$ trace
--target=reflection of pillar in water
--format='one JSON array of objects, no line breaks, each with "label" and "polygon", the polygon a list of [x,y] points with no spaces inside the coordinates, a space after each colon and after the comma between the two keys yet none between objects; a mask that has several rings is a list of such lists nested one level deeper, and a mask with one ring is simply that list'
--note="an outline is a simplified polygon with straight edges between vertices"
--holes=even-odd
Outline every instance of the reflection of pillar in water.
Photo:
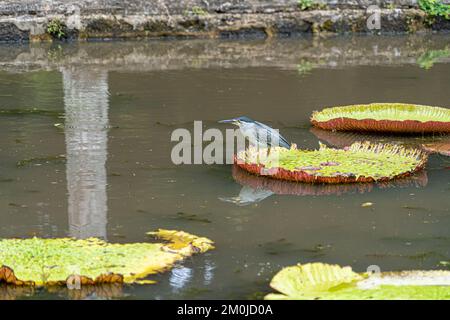
[{"label": "reflection of pillar in water", "polygon": [[108,89],[107,72],[83,68],[79,69],[65,68],[62,70],[64,87],[65,117],[65,135],[67,159],[66,172],[69,197],[68,198],[69,223],[70,235],[77,238],[96,237],[106,238],[107,210],[106,179],[107,139],[108,115]]}]

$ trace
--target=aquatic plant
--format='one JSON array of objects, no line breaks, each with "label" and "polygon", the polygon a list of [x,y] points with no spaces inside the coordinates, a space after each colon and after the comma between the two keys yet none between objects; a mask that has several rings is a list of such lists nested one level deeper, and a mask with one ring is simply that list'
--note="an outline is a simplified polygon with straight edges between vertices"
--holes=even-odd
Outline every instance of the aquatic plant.
[{"label": "aquatic plant", "polygon": [[397,178],[408,176],[424,167],[428,157],[423,151],[416,149],[410,149],[399,146],[387,144],[372,144],[368,142],[361,143],[357,142],[345,149],[333,149],[321,144],[319,150],[301,150],[293,148],[289,149],[282,148],[258,149],[251,147],[238,153],[235,157],[235,162],[238,166],[251,173],[277,179],[314,183],[343,183],[385,181]]},{"label": "aquatic plant", "polygon": [[311,263],[287,267],[276,274],[269,285],[280,293],[267,294],[264,299],[271,300],[308,300],[312,299],[343,300],[372,300],[399,299],[403,300],[412,299],[416,300],[429,299],[450,299],[450,271],[411,271],[380,273],[370,275],[366,273],[360,274],[356,273],[348,266],[344,267],[319,263]]},{"label": "aquatic plant", "polygon": [[65,31],[66,27],[63,22],[62,22],[58,19],[52,19],[47,25],[46,30],[48,34],[55,38],[60,39],[64,38],[66,35]]},{"label": "aquatic plant", "polygon": [[354,105],[326,108],[321,111],[317,111],[312,114],[311,121],[314,126],[327,130],[360,131],[409,132],[423,133],[428,132],[450,132],[450,109],[446,108],[410,104],[394,103],[374,103],[363,105]]},{"label": "aquatic plant", "polygon": [[201,238],[184,232],[160,229],[149,234],[165,241],[165,243],[128,243],[124,244],[110,243],[94,238],[80,240],[69,238],[47,239],[38,238],[22,239],[6,239],[0,240],[0,271],[0,282],[15,285],[29,285],[33,286],[52,285],[62,285],[79,281],[81,285],[91,285],[105,283],[128,283],[139,282],[148,275],[163,271],[171,267],[175,263],[196,253],[202,253],[213,248],[212,241],[206,238]]},{"label": "aquatic plant", "polygon": [[450,19],[450,4],[446,4],[441,0],[419,0],[419,7],[424,11],[430,16],[434,17],[439,16],[443,17],[446,19]]},{"label": "aquatic plant", "polygon": [[444,49],[440,50],[430,50],[421,55],[417,60],[417,62],[421,68],[428,70],[429,69],[440,59],[448,57],[450,57],[450,49]]},{"label": "aquatic plant", "polygon": [[297,70],[298,74],[303,76],[308,74],[314,69],[315,65],[309,61],[303,60],[298,64],[297,65]]}]

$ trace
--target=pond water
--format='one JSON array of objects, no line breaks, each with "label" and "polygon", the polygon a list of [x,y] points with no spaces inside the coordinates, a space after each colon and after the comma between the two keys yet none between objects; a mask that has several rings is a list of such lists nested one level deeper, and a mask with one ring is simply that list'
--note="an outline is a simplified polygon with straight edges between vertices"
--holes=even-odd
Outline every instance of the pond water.
[{"label": "pond water", "polygon": [[[79,295],[63,290],[0,288],[2,298],[59,298],[186,299],[206,298],[241,299],[259,298],[271,290],[268,284],[272,276],[284,266],[314,261],[351,265],[356,271],[365,271],[369,265],[378,265],[382,270],[427,269],[443,268],[438,263],[449,260],[450,228],[450,158],[433,154],[425,171],[413,178],[392,184],[336,187],[264,183],[264,187],[254,189],[262,180],[232,169],[231,165],[174,165],[169,157],[175,142],[170,141],[171,132],[178,127],[192,129],[194,120],[202,120],[205,128],[231,128],[216,121],[246,115],[280,129],[282,134],[302,148],[317,148],[319,140],[330,145],[339,145],[361,137],[310,130],[309,119],[311,112],[325,106],[375,102],[406,102],[447,107],[450,100],[450,61],[448,57],[449,35],[434,36],[343,37],[324,39],[299,39],[258,42],[166,41],[0,46],[0,222],[0,237],[102,237],[112,242],[147,241],[145,233],[158,228],[179,229],[215,240],[216,249],[185,261],[169,272],[152,277],[158,284],[93,290]],[[369,136],[375,140],[420,143],[443,137]],[[365,202],[373,202],[371,207],[361,207]]]}]

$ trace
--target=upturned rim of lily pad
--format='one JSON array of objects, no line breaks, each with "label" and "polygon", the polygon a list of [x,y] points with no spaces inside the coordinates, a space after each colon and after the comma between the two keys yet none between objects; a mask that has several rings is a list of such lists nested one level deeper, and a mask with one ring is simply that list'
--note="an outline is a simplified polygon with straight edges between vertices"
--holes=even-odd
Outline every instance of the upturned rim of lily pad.
[{"label": "upturned rim of lily pad", "polygon": [[[236,165],[250,173],[275,179],[309,183],[341,184],[350,183],[384,182],[409,176],[421,170],[425,167],[428,157],[426,153],[421,150],[388,144],[373,144],[369,142],[357,142],[344,149],[334,149],[321,144],[319,150],[303,150],[292,148],[290,150],[278,147],[269,149],[251,147],[236,154],[233,161]],[[366,167],[367,162],[367,170],[370,174],[358,172],[356,168],[352,168],[352,172],[342,171],[340,165],[345,163],[346,167]],[[307,157],[314,158],[314,163],[303,163],[301,167],[296,166],[295,161],[304,161]],[[271,157],[277,157],[276,166],[271,163]],[[323,173],[331,170],[323,169],[333,167],[334,173]],[[288,158],[289,163],[285,166],[283,159]],[[388,166],[386,161],[390,161],[394,167]],[[337,157],[341,161],[340,163],[333,160]],[[276,155],[267,157],[267,154]],[[371,161],[365,158],[372,157]],[[259,161],[260,157],[266,160]],[[374,164],[379,166],[374,168]]]},{"label": "upturned rim of lily pad", "polygon": [[422,170],[411,176],[400,179],[390,181],[374,183],[318,184],[296,183],[297,182],[269,178],[252,174],[235,164],[232,168],[232,175],[234,180],[241,185],[249,187],[255,190],[269,190],[275,194],[282,195],[311,196],[316,196],[339,195],[351,193],[356,193],[361,194],[373,191],[376,187],[383,189],[414,186],[415,187],[425,187],[428,183],[428,177],[426,171]]},{"label": "upturned rim of lily pad", "polygon": [[350,131],[368,131],[383,132],[406,133],[427,133],[450,132],[450,109],[441,107],[437,107],[422,105],[398,103],[372,103],[368,104],[329,107],[322,110],[313,112],[311,119],[311,123],[316,127],[327,130]]},{"label": "upturned rim of lily pad", "polygon": [[128,283],[151,284],[155,281],[143,279],[150,275],[166,271],[176,263],[197,253],[203,253],[214,248],[213,243],[210,239],[193,235],[182,231],[160,229],[147,233],[163,242],[122,243],[110,243],[97,238],[80,239],[68,238],[58,238],[48,239],[38,238],[16,239],[0,239],[0,283],[18,286],[31,286],[92,285],[122,283]]}]

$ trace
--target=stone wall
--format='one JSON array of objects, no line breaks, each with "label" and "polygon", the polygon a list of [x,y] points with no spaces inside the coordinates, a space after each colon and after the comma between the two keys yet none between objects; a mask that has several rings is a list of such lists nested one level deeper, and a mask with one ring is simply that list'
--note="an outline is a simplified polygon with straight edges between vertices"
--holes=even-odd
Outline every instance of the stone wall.
[{"label": "stone wall", "polygon": [[[434,30],[450,30],[450,21],[442,17],[430,17],[418,7],[417,0],[315,0],[313,7],[302,10],[299,5],[299,0],[231,0],[227,1],[211,0],[111,0],[0,0],[0,41],[45,40],[133,38],[158,37],[243,38],[256,38],[301,36],[307,33],[319,34],[336,33],[363,33],[418,32]],[[369,16],[380,13],[380,29],[369,29],[366,24]],[[378,5],[379,11],[367,11],[370,5]],[[50,22],[54,22],[53,31],[48,28]],[[449,4],[450,0],[443,0]]]}]

